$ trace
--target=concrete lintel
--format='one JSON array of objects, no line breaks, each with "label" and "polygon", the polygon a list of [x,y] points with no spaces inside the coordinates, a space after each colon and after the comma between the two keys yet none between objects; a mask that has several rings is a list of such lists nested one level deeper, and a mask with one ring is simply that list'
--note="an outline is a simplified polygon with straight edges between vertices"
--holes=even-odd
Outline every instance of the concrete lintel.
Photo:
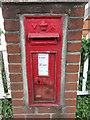
[{"label": "concrete lintel", "polygon": [[56,2],[54,3],[59,2],[85,2],[85,3],[89,1],[90,0],[1,0],[3,4],[4,3],[7,2],[5,3],[12,2],[16,3],[21,2],[26,2],[24,3],[29,2]]}]

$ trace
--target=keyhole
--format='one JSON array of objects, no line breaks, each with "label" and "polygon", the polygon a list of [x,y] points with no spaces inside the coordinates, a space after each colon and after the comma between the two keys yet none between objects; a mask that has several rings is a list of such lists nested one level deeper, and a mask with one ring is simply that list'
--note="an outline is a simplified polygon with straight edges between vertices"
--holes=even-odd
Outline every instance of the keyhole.
[{"label": "keyhole", "polygon": [[38,81],[38,85],[40,83],[39,79]]}]

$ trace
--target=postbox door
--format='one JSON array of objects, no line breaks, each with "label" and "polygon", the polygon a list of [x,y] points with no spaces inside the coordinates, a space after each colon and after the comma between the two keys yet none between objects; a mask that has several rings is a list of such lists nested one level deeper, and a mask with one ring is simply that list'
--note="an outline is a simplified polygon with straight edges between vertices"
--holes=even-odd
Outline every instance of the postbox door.
[{"label": "postbox door", "polygon": [[55,84],[55,54],[39,53],[34,53],[32,58],[33,60],[32,59],[33,63],[33,86],[34,90],[33,88],[34,92],[33,90],[34,96],[34,102],[36,101],[40,101],[39,102],[43,100],[44,102],[47,101],[54,101],[55,99],[55,94],[54,92],[55,86],[54,82]]},{"label": "postbox door", "polygon": [[26,47],[26,57],[27,75],[28,85],[29,101],[29,105],[32,106],[59,106],[60,102],[60,88],[61,70],[61,60],[62,42],[62,30],[63,20],[63,16],[56,15],[54,16],[24,16],[25,35],[26,41],[25,45]]}]

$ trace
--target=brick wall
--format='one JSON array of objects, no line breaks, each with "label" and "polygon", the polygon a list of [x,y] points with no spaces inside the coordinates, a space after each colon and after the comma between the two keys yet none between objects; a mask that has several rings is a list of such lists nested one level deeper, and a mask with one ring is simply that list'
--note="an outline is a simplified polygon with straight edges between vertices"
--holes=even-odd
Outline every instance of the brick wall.
[{"label": "brick wall", "polygon": [[90,31],[90,14],[84,22],[83,27],[83,32],[82,35],[83,33],[83,37],[87,37],[86,36]]},{"label": "brick wall", "polygon": [[[3,15],[5,22],[4,22],[6,34],[5,32],[5,35],[7,43],[8,60],[9,64],[10,79],[11,83],[12,99],[13,109],[14,117],[17,118],[75,118],[76,107],[77,87],[78,73],[79,69],[80,53],[81,48],[82,28],[83,22],[84,8],[84,4],[82,3],[40,3],[20,4],[14,4],[7,3],[9,4],[4,3],[2,9],[3,7]],[[67,14],[69,19],[68,19],[67,48],[67,58],[66,63],[65,82],[64,101],[64,105],[62,108],[48,107],[34,107],[30,108],[25,105],[24,98],[23,89],[22,70],[21,56],[20,37],[20,30],[19,15],[22,14],[26,14],[24,13],[31,14],[36,14],[41,13],[46,14],[44,13],[53,14]]]}]

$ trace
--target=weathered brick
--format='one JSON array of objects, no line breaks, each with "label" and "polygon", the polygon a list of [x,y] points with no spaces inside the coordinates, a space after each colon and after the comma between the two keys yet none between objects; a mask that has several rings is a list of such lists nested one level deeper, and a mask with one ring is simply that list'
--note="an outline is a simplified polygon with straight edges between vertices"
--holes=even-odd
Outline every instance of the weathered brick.
[{"label": "weathered brick", "polygon": [[[27,115],[26,118],[35,118],[39,120],[38,118],[41,118],[39,119],[43,118],[50,118],[50,115]],[[46,119],[48,120],[50,119]]]},{"label": "weathered brick", "polygon": [[30,109],[25,107],[20,108],[22,107],[14,108],[13,106],[13,113],[16,114],[25,114],[34,113],[34,108]]},{"label": "weathered brick", "polygon": [[86,20],[85,22],[84,20],[83,29],[90,29],[90,20]]},{"label": "weathered brick", "polygon": [[[38,4],[34,5],[36,4],[29,5],[25,5],[19,6],[18,13],[18,14],[25,13],[50,13],[50,9],[51,7],[50,6],[52,5],[48,5],[47,3],[45,4],[38,5],[40,4]],[[46,4],[47,4],[47,5],[46,6]]]},{"label": "weathered brick", "polygon": [[88,36],[87,35],[90,31],[90,30],[83,30],[82,34],[83,34],[84,37]]},{"label": "weathered brick", "polygon": [[82,31],[68,31],[68,40],[81,40],[82,38]]},{"label": "weathered brick", "polygon": [[84,6],[75,6],[71,8],[70,16],[83,16],[84,14],[85,9]]},{"label": "weathered brick", "polygon": [[65,6],[65,4],[55,4],[57,5],[53,5],[52,10],[53,8],[53,13],[63,13],[66,14],[64,13],[69,14],[69,12],[70,6],[68,5]]},{"label": "weathered brick", "polygon": [[[77,92],[65,92],[65,98],[76,98],[77,96]],[[76,85],[73,86],[76,87]]]},{"label": "weathered brick", "polygon": [[23,120],[24,120],[25,116],[26,115],[13,115],[13,117],[17,119],[18,120],[19,120],[19,118]]},{"label": "weathered brick", "polygon": [[8,7],[2,7],[3,17],[6,18],[17,18],[17,7],[15,6],[10,6]]},{"label": "weathered brick", "polygon": [[67,50],[68,52],[75,51],[80,51],[81,49],[81,43],[68,43],[68,47]]},{"label": "weathered brick", "polygon": [[76,106],[76,100],[65,100],[65,106]]},{"label": "weathered brick", "polygon": [[23,90],[23,83],[11,83],[11,90]]},{"label": "weathered brick", "polygon": [[74,114],[62,114],[64,115],[57,114],[53,114],[52,116],[52,120],[55,120],[55,118],[58,120],[60,118],[66,118],[65,120],[67,120],[67,118],[72,118],[70,119],[75,120],[74,118],[77,116]]},{"label": "weathered brick", "polygon": [[18,118],[25,120],[22,118],[25,118],[25,115],[13,115],[13,117],[17,119],[18,120],[20,120]]},{"label": "weathered brick", "polygon": [[67,107],[64,109],[64,113],[76,113],[76,107]]},{"label": "weathered brick", "polygon": [[87,18],[87,20],[90,20],[90,14]]},{"label": "weathered brick", "polygon": [[66,83],[68,81],[77,81],[78,79],[78,74],[66,74],[65,79]]},{"label": "weathered brick", "polygon": [[66,72],[78,72],[79,70],[79,65],[66,65]]},{"label": "weathered brick", "polygon": [[17,73],[22,71],[21,66],[22,65],[9,65],[9,72],[14,73],[12,72]]},{"label": "weathered brick", "polygon": [[70,62],[79,62],[80,60],[80,54],[67,54],[67,63]]},{"label": "weathered brick", "polygon": [[20,46],[18,45],[7,45],[7,52],[10,53],[20,53]]},{"label": "weathered brick", "polygon": [[10,81],[13,82],[22,82],[22,74],[10,74]]},{"label": "weathered brick", "polygon": [[75,120],[76,116],[75,112],[74,114],[66,114],[62,117],[65,118],[66,118],[66,120],[68,119],[67,118],[71,119],[70,118],[73,120]]},{"label": "weathered brick", "polygon": [[19,55],[8,55],[8,62],[11,63],[21,63],[21,56]]},{"label": "weathered brick", "polygon": [[58,109],[55,107],[50,107],[48,110],[48,107],[39,107],[38,110],[39,113],[59,113],[63,110],[62,109]]},{"label": "weathered brick", "polygon": [[23,98],[24,96],[23,97],[23,92],[19,92],[15,91],[17,92],[11,92],[12,98]]},{"label": "weathered brick", "polygon": [[77,90],[77,83],[65,83],[65,90]]},{"label": "weathered brick", "polygon": [[18,23],[19,25],[18,21],[12,20],[5,20],[4,22],[5,30],[8,31],[15,31],[19,30],[19,26]]},{"label": "weathered brick", "polygon": [[69,23],[69,27],[67,28],[72,29],[79,29],[83,28],[83,19],[81,18],[73,18],[75,19],[70,19]]},{"label": "weathered brick", "polygon": [[6,42],[20,42],[19,37],[20,36],[16,33],[7,33],[5,34],[6,40]]},{"label": "weathered brick", "polygon": [[15,106],[24,106],[24,100],[12,100],[12,105]]}]

